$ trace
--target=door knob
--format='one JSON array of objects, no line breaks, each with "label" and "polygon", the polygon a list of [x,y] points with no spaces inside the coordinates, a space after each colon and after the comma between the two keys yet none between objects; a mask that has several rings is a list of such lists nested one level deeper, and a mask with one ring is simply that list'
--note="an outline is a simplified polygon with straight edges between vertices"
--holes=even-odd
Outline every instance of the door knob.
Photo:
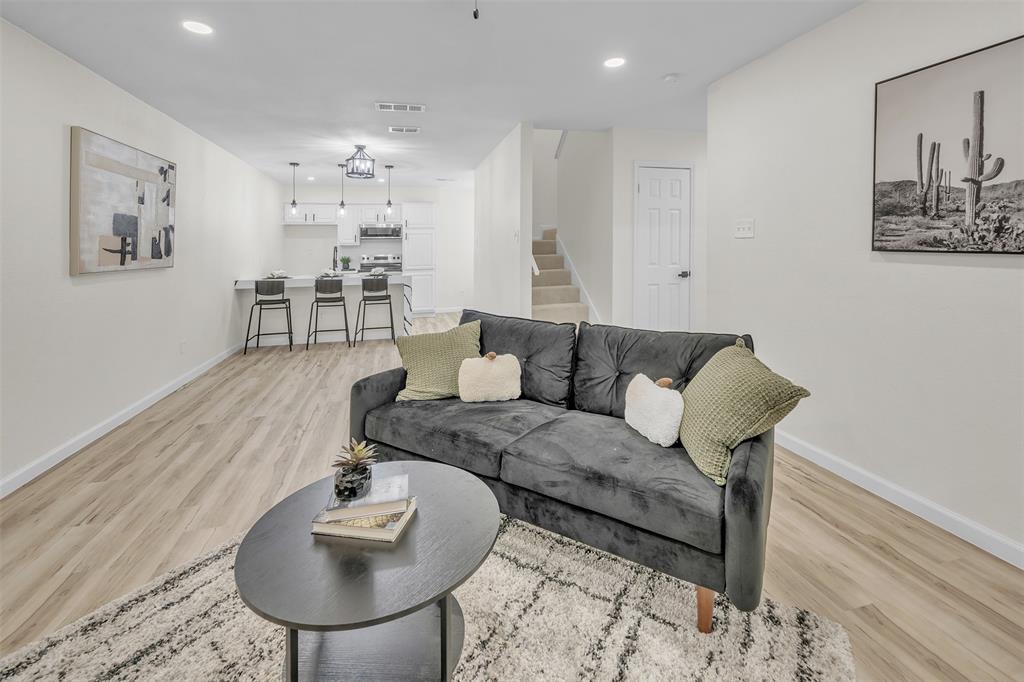
[{"label": "door knob", "polygon": [[676,275],[680,278],[688,278],[690,275],[690,271],[682,271]]}]

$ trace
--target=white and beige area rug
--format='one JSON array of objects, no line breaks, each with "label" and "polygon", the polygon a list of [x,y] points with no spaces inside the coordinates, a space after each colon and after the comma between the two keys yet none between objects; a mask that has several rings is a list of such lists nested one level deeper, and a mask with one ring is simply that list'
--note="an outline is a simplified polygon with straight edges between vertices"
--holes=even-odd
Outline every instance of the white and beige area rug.
[{"label": "white and beige area rug", "polygon": [[[519,521],[505,519],[493,552],[476,574],[456,592],[466,619],[465,647],[454,678],[463,680],[853,680],[854,666],[849,638],[841,626],[802,609],[786,607],[766,599],[754,613],[741,613],[720,597],[715,610],[714,632],[706,636],[696,632],[694,588],[688,584]],[[284,650],[284,631],[255,615],[238,599],[232,573],[237,542],[232,542],[156,580],[150,584],[0,661],[0,680],[204,680],[280,680]]]}]

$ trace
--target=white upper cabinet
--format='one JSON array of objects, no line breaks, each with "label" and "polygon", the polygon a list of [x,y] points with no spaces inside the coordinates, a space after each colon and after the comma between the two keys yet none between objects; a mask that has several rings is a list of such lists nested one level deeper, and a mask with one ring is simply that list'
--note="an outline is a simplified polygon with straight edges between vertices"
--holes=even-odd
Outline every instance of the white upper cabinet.
[{"label": "white upper cabinet", "polygon": [[403,205],[395,203],[392,207],[392,212],[390,215],[386,213],[386,204],[360,204],[360,223],[372,223],[401,222],[403,214]]},{"label": "white upper cabinet", "polygon": [[338,228],[337,239],[339,245],[359,245],[359,237],[358,224],[359,220],[357,206],[353,205],[348,205],[344,216],[339,216],[338,221]]},{"label": "white upper cabinet", "polygon": [[432,227],[436,226],[435,207],[433,203],[425,202],[404,202],[402,205],[403,215],[408,227]]},{"label": "white upper cabinet", "polygon": [[311,204],[312,210],[312,222],[316,224],[333,225],[338,224],[340,217],[338,214],[338,209],[337,204]]},{"label": "white upper cabinet", "polygon": [[390,223],[403,221],[404,208],[404,204],[393,203],[391,215],[386,213],[386,205],[381,205],[381,222],[388,222]]},{"label": "white upper cabinet", "polygon": [[336,204],[304,202],[297,205],[294,215],[289,202],[283,205],[283,223],[289,225],[334,225],[338,223],[337,208]]},{"label": "white upper cabinet", "polygon": [[359,204],[357,209],[359,217],[358,223],[375,223],[379,222],[379,217],[383,210],[383,205],[371,204]]}]

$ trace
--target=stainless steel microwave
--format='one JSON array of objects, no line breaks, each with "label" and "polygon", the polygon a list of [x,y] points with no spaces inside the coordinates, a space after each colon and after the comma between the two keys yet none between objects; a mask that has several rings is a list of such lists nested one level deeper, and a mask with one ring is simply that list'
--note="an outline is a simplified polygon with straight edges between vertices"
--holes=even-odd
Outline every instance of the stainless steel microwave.
[{"label": "stainless steel microwave", "polygon": [[390,223],[363,223],[359,225],[359,236],[360,240],[371,239],[401,239],[403,236],[403,224],[399,222],[394,222]]}]

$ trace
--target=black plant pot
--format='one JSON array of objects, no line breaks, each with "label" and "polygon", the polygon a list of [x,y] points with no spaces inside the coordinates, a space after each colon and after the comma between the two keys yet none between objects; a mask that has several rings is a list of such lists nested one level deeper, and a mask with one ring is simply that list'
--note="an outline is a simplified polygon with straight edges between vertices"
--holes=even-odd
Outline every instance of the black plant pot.
[{"label": "black plant pot", "polygon": [[354,500],[364,495],[369,489],[372,476],[372,467],[361,467],[357,468],[339,467],[334,476],[335,495],[342,500]]}]

